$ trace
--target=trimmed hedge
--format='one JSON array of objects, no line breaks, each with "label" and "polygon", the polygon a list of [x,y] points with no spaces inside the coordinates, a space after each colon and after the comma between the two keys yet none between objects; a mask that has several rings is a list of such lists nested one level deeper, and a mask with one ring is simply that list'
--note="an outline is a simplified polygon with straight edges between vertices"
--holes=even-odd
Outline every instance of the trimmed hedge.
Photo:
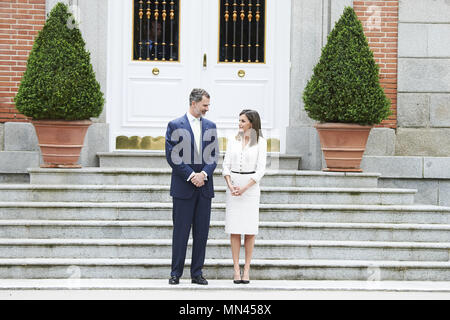
[{"label": "trimmed hedge", "polygon": [[100,116],[104,103],[104,98],[90,62],[90,54],[85,48],[85,44],[80,31],[74,23],[74,19],[67,6],[62,3],[58,3],[51,12],[43,28],[38,34],[27,62],[27,68],[23,76],[15,101],[17,109],[23,114],[36,120],[83,120]]},{"label": "trimmed hedge", "polygon": [[375,61],[364,33],[362,25],[352,7],[346,7],[343,14],[328,37],[327,44],[322,50],[320,60],[314,68],[313,74],[307,84],[303,93],[304,108],[310,118],[322,122],[354,123],[364,125],[378,124],[390,115],[390,101],[386,96],[379,82],[379,68]]}]

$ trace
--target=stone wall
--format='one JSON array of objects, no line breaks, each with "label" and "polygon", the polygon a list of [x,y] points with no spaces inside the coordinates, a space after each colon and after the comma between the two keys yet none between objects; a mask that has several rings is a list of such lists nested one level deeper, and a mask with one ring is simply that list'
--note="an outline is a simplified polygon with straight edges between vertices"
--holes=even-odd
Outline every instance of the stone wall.
[{"label": "stone wall", "polygon": [[445,157],[450,156],[450,0],[400,0],[399,17],[399,47],[398,112],[398,124],[395,155],[403,156],[428,156]]},{"label": "stone wall", "polygon": [[378,187],[389,188],[398,188],[417,189],[417,193],[415,197],[415,202],[422,204],[446,206],[450,206],[450,157],[430,157],[408,156],[381,157],[375,156],[364,156],[362,163],[362,167],[365,172],[376,172],[381,174],[380,178],[378,181]]}]

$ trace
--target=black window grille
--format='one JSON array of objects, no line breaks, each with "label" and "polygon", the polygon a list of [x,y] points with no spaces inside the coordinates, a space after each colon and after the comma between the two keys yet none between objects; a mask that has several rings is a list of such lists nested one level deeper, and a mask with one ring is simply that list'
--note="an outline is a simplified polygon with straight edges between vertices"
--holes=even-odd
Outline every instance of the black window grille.
[{"label": "black window grille", "polygon": [[266,0],[220,0],[220,34],[219,57],[219,62],[244,63],[265,63],[265,22]]},{"label": "black window grille", "polygon": [[134,2],[133,51],[133,60],[142,61],[179,61],[179,0],[164,1],[148,0],[131,0]]}]

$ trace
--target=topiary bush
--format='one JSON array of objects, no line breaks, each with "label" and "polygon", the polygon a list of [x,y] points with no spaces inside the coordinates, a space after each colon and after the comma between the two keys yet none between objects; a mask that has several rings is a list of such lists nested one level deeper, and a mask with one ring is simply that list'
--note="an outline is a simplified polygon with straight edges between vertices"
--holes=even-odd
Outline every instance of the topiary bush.
[{"label": "topiary bush", "polygon": [[363,125],[369,125],[378,124],[391,114],[390,108],[391,104],[379,82],[379,68],[375,61],[362,27],[352,7],[346,7],[343,14],[329,35],[326,46],[322,50],[320,60],[314,68],[312,77],[307,83],[303,95],[304,106],[309,118],[322,122],[353,123]]},{"label": "topiary bush", "polygon": [[104,103],[104,98],[90,62],[90,54],[85,48],[85,44],[80,31],[73,22],[75,17],[69,12],[68,6],[59,2],[52,10],[43,28],[39,33],[35,41],[27,62],[27,68],[22,78],[18,92],[15,98],[16,108],[23,114],[36,120],[84,120],[94,117],[98,117],[102,111]]}]

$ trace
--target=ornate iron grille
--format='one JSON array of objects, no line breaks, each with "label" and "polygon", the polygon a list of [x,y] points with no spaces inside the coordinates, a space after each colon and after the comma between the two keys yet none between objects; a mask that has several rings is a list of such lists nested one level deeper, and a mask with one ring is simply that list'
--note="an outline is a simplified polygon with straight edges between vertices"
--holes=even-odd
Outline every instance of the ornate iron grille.
[{"label": "ornate iron grille", "polygon": [[134,0],[134,24],[133,47],[133,60],[144,61],[178,61],[179,53],[178,43],[179,29],[179,0],[164,1],[150,0]]},{"label": "ornate iron grille", "polygon": [[265,63],[265,22],[266,0],[220,0],[220,29],[219,62],[238,63]]}]

